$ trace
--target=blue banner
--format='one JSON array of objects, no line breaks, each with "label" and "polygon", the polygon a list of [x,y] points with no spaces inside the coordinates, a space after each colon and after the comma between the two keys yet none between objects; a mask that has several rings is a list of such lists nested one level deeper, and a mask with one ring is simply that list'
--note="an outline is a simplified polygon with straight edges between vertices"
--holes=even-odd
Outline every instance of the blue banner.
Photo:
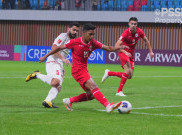
[{"label": "blue banner", "polygon": [[[51,49],[51,47],[49,46],[27,46],[26,57],[26,61],[39,61],[39,58],[43,56],[48,53]],[[94,63],[101,64],[105,64],[105,56],[106,54],[104,50],[96,49],[98,50],[94,50],[90,56],[88,60],[88,63]],[[67,58],[67,59],[71,61],[69,62],[72,62],[72,54],[71,49]]]},{"label": "blue banner", "polygon": [[[105,64],[105,54],[106,54],[104,50],[97,49],[93,51],[88,60],[88,63],[103,64]],[[67,58],[71,63],[72,61],[72,54],[71,49]]]},{"label": "blue banner", "polygon": [[97,49],[93,51],[88,60],[88,63],[102,64],[105,64],[105,54],[106,54],[104,50],[98,49]]},{"label": "blue banner", "polygon": [[43,56],[48,53],[51,49],[51,47],[49,46],[27,46],[26,57],[26,61],[39,61],[39,58]]}]

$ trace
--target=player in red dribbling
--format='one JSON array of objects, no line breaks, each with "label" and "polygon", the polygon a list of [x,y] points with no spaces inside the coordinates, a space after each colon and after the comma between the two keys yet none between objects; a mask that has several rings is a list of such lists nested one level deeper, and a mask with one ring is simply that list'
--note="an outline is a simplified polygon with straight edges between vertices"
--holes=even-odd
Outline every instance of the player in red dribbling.
[{"label": "player in red dribbling", "polygon": [[59,46],[56,48],[52,50],[47,54],[39,59],[41,63],[42,62],[50,55],[57,52],[58,51],[67,48],[72,50],[72,62],[73,62],[72,66],[72,70],[71,70],[73,78],[76,80],[85,91],[86,92],[74,97],[68,98],[63,99],[63,103],[67,106],[67,110],[72,111],[72,103],[79,102],[87,101],[95,99],[99,101],[105,107],[107,112],[112,112],[112,111],[120,106],[121,102],[114,104],[109,103],[108,101],[101,92],[96,84],[93,80],[88,72],[87,67],[87,61],[89,57],[93,50],[98,49],[102,49],[108,51],[115,51],[117,50],[126,48],[126,46],[118,46],[114,47],[110,46],[107,46],[93,39],[95,34],[95,31],[96,27],[89,23],[83,26],[83,36],[79,38],[71,40],[70,42],[64,45]]},{"label": "player in red dribbling", "polygon": [[127,48],[123,50],[120,50],[118,55],[121,62],[121,65],[124,70],[124,72],[116,72],[110,71],[107,69],[106,69],[103,77],[101,81],[102,81],[102,83],[110,76],[116,76],[121,78],[121,81],[118,90],[116,94],[118,96],[125,96],[127,95],[123,94],[123,87],[127,80],[127,79],[131,79],[133,74],[134,68],[134,57],[133,59],[134,54],[134,50],[137,43],[140,38],[142,38],[147,46],[148,48],[150,57],[152,58],[154,57],[154,53],[153,52],[150,44],[147,38],[144,33],[141,29],[137,27],[138,21],[139,20],[135,17],[131,17],[129,20],[129,28],[123,32],[119,39],[116,43],[115,46],[117,47],[123,45],[125,45],[129,47],[129,49]]}]

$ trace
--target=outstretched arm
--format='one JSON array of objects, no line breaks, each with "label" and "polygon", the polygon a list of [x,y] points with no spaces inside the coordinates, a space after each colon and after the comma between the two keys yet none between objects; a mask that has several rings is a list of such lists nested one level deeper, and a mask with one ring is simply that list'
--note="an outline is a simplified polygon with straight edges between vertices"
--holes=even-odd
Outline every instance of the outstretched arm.
[{"label": "outstretched arm", "polygon": [[[118,50],[123,53],[129,57],[133,56],[128,52],[123,49]],[[118,47],[123,45],[123,42],[120,40],[118,40],[115,45],[115,47]],[[129,48],[128,46],[127,48]]]},{"label": "outstretched arm", "polygon": [[150,58],[151,56],[151,60],[154,56],[154,53],[153,52],[150,44],[149,41],[146,36],[142,39],[144,40],[147,47],[148,47]]},{"label": "outstretched arm", "polygon": [[39,57],[39,62],[41,62],[45,61],[46,58],[51,55],[59,51],[60,50],[62,50],[66,48],[65,45],[60,45],[62,46],[56,46],[52,47],[52,50],[48,53],[42,57],[40,59]]},{"label": "outstretched arm", "polygon": [[101,49],[111,52],[116,51],[120,49],[122,50],[126,48],[128,47],[124,45],[120,46],[116,46],[118,47],[114,46],[115,47],[112,46],[103,45]]},{"label": "outstretched arm", "polygon": [[[55,55],[63,61],[66,65],[66,66],[70,66],[71,64],[69,60],[65,59],[65,57],[64,57],[59,53],[61,52],[56,52]],[[53,50],[54,49],[58,46],[54,44],[51,49]]]}]

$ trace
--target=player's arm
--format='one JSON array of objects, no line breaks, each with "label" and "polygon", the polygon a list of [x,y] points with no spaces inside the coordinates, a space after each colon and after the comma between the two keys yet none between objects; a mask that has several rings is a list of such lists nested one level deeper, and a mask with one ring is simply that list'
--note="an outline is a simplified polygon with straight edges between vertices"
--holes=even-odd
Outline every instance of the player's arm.
[{"label": "player's arm", "polygon": [[147,37],[145,36],[144,35],[143,39],[145,43],[145,44],[148,48],[150,57],[153,58],[154,57],[154,53],[153,52],[149,41]]},{"label": "player's arm", "polygon": [[65,45],[60,45],[62,46],[56,46],[53,48],[52,49],[50,52],[43,56],[44,57],[39,58],[39,62],[41,62],[45,61],[46,58],[51,55],[57,53],[57,52],[66,48]]},{"label": "player's arm", "polygon": [[[57,52],[53,55],[55,55],[63,61],[66,65],[67,66],[71,65],[70,61],[66,59],[58,52]],[[53,50],[54,49],[58,46],[54,44],[51,49]]]},{"label": "player's arm", "polygon": [[111,52],[119,50],[119,49],[122,50],[126,48],[128,47],[124,45],[120,46],[115,47],[117,46],[111,46],[103,45],[101,49]]},{"label": "player's arm", "polygon": [[[131,57],[132,56],[131,53],[129,53],[123,49],[118,50],[126,55],[126,56]],[[118,47],[123,45],[123,42],[120,40],[118,40],[115,45],[115,47]],[[129,48],[128,46],[127,48]]]}]

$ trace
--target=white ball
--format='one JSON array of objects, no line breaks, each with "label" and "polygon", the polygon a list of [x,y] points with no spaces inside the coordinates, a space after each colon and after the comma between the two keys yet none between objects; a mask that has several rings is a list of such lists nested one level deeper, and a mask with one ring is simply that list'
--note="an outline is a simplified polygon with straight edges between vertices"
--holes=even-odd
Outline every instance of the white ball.
[{"label": "white ball", "polygon": [[119,113],[123,114],[127,114],[131,112],[132,108],[132,106],[130,102],[128,101],[122,101],[122,103],[118,108]]}]

